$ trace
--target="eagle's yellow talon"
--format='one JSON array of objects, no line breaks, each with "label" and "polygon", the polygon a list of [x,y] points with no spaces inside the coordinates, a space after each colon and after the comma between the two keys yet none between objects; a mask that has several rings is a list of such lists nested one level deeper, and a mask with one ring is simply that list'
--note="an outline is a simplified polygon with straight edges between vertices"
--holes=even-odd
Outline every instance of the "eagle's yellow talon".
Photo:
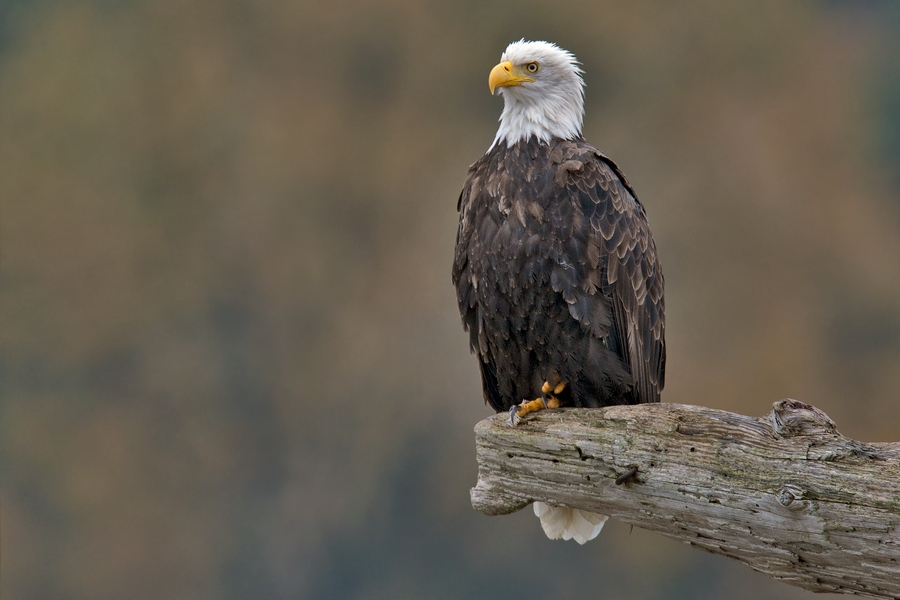
[{"label": "eagle's yellow talon", "polygon": [[519,417],[523,417],[528,414],[545,408],[543,398],[538,398],[530,401],[523,401],[517,408],[517,414]]},{"label": "eagle's yellow talon", "polygon": [[557,396],[553,393],[557,390],[562,391],[567,387],[565,383],[558,384],[555,388],[551,387],[550,383],[545,381],[542,387],[543,395],[531,401],[525,401],[510,408],[510,416],[506,423],[513,425],[517,425],[523,417],[530,413],[545,409],[554,409],[561,407],[561,402]]}]

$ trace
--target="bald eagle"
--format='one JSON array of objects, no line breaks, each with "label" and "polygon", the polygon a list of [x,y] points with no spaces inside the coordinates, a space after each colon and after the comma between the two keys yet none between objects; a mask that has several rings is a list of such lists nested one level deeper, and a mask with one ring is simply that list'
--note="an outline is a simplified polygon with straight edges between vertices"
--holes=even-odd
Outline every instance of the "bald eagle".
[{"label": "bald eagle", "polygon": [[[469,332],[471,349],[478,359],[485,402],[498,412],[509,411],[512,425],[532,411],[563,406],[586,407],[658,402],[664,385],[666,351],[664,337],[664,280],[644,208],[617,164],[583,139],[584,86],[581,68],[572,54],[549,42],[524,40],[510,44],[489,76],[489,91],[503,95],[504,105],[497,134],[485,155],[471,166],[458,201],[459,221],[452,277],[465,330]],[[607,517],[537,502],[534,507],[548,537],[586,541],[597,535]]]}]

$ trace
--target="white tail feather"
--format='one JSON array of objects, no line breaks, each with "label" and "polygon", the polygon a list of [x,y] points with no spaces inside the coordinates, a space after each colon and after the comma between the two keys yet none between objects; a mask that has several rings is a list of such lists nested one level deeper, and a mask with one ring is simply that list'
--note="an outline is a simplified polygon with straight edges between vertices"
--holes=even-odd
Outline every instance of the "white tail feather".
[{"label": "white tail feather", "polygon": [[568,540],[573,539],[581,544],[593,539],[599,534],[608,518],[607,516],[562,506],[553,506],[540,502],[534,502],[534,512],[540,519],[542,527],[548,538]]}]

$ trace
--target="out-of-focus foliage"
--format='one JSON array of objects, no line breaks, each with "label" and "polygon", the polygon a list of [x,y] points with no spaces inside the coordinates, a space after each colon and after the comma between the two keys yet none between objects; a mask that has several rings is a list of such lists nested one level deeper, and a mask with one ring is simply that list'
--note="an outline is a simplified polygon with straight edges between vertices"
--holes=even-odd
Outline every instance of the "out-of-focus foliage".
[{"label": "out-of-focus foliage", "polygon": [[468,165],[483,153],[493,136],[502,103],[487,94],[486,76],[509,40],[550,39],[577,54],[588,74],[586,138],[619,161],[647,207],[667,276],[669,365],[664,399],[762,415],[783,396],[814,403],[832,416],[846,435],[866,440],[900,440],[900,241],[898,12],[888,3],[738,1],[604,2],[261,1],[135,2],[11,2],[0,11],[0,241],[2,245],[0,360],[2,479],[2,594],[10,598],[453,598],[466,597],[743,598],[808,596],[734,564],[615,523],[587,547],[547,541],[533,515],[482,518],[467,503],[475,476],[472,425],[487,414],[449,281],[458,194]]}]

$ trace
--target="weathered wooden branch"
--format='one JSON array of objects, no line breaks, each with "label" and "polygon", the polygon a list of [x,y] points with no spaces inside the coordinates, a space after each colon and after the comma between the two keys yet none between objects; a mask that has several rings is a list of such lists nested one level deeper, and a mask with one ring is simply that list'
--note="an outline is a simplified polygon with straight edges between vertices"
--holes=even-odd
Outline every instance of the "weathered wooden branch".
[{"label": "weathered wooden branch", "polygon": [[742,562],[761,572],[809,590],[900,598],[900,443],[861,443],[839,435],[832,420],[817,408],[792,400],[777,401],[770,416],[756,418],[697,406],[663,404],[543,411],[512,428],[503,413],[482,421],[475,427],[479,472],[477,486],[471,490],[472,505],[487,515],[510,514],[537,500],[603,514]]}]

